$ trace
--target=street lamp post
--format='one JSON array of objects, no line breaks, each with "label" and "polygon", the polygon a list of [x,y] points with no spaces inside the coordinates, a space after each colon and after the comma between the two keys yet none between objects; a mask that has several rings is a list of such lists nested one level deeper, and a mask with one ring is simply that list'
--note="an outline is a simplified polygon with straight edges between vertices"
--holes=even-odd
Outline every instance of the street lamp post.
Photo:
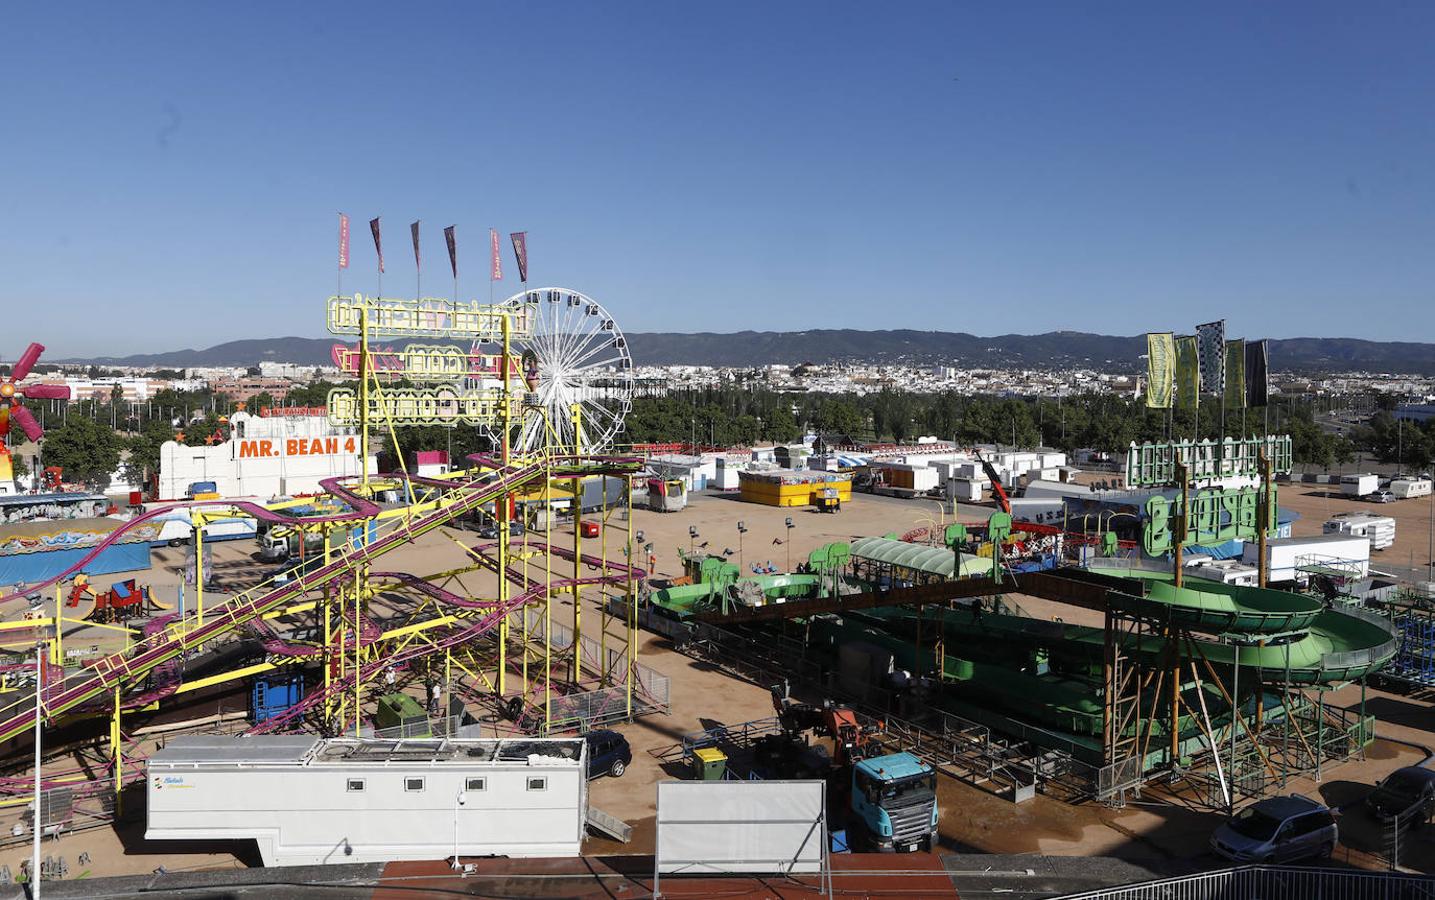
[{"label": "street lamp post", "polygon": [[787,530],[786,534],[787,556],[787,570],[789,574],[792,571],[791,562],[791,533],[794,526],[793,520],[790,516],[786,518],[785,524]]},{"label": "street lamp post", "polygon": [[743,535],[748,531],[744,521],[737,521],[737,527],[739,542],[739,572],[745,572],[743,550]]}]

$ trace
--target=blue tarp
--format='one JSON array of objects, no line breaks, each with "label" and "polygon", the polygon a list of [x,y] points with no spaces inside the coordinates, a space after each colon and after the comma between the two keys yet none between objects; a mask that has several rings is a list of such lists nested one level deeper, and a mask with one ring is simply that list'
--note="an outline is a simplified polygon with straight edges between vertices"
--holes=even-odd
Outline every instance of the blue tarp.
[{"label": "blue tarp", "polygon": [[1183,549],[1185,553],[1190,554],[1207,555],[1217,560],[1238,559],[1242,556],[1243,544],[1241,540],[1232,539],[1224,542],[1202,545],[1192,545]]},{"label": "blue tarp", "polygon": [[[55,577],[83,559],[93,548],[86,547],[0,556],[0,586],[22,582],[31,584]],[[141,542],[114,544],[103,551],[82,570],[87,574],[96,575],[147,569],[151,567],[149,543]]]}]

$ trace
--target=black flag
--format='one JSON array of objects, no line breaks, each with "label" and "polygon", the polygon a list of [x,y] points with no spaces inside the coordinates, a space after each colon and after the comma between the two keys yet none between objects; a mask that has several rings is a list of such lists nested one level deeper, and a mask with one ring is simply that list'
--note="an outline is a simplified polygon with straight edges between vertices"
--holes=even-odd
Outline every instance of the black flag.
[{"label": "black flag", "polygon": [[451,225],[444,229],[444,234],[450,260],[453,277],[457,279],[456,256],[456,249],[455,226]]},{"label": "black flag", "polygon": [[1268,341],[1264,339],[1257,341],[1248,341],[1245,346],[1245,386],[1247,407],[1265,407],[1268,402]]}]

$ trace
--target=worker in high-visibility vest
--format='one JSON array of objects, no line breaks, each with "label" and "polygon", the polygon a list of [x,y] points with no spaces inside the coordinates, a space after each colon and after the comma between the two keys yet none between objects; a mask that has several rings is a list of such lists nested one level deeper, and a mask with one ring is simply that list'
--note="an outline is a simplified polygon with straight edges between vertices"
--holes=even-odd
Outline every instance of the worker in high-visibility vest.
[{"label": "worker in high-visibility vest", "polygon": [[648,560],[648,574],[651,575],[655,574],[656,564],[656,555],[653,553],[649,553]]}]

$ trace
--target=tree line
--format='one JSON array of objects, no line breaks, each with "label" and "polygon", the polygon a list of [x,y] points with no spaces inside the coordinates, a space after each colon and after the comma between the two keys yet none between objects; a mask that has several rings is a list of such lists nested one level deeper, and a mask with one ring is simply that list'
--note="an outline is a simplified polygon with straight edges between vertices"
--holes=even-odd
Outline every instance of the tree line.
[{"label": "tree line", "polygon": [[[787,393],[759,385],[730,384],[635,398],[619,441],[624,444],[677,442],[699,446],[726,447],[799,440],[804,433],[817,432],[830,442],[904,442],[928,435],[962,444],[990,443],[1028,447],[1040,445],[1071,451],[1083,447],[1120,455],[1131,442],[1280,433],[1291,434],[1296,463],[1325,468],[1352,463],[1358,450],[1423,471],[1435,456],[1435,424],[1403,422],[1364,397],[1355,405],[1378,410],[1363,424],[1342,435],[1316,421],[1329,402],[1276,395],[1268,407],[1221,412],[1217,408],[1150,410],[1138,398],[1098,391],[1059,398],[917,393],[889,387],[868,394]],[[128,404],[116,391],[107,402],[86,400],[32,405],[46,428],[42,463],[63,466],[68,481],[99,484],[119,470],[133,483],[143,483],[159,469],[161,445],[172,439],[197,447],[227,435],[227,417],[240,407],[230,397],[212,392],[165,389],[146,402]],[[395,439],[375,438],[374,451],[406,455],[413,450],[444,449],[455,459],[494,449],[487,435],[477,426],[400,428]],[[321,381],[292,389],[284,405],[324,406],[330,388],[343,385]],[[250,410],[279,405],[262,394],[245,404]]]}]

